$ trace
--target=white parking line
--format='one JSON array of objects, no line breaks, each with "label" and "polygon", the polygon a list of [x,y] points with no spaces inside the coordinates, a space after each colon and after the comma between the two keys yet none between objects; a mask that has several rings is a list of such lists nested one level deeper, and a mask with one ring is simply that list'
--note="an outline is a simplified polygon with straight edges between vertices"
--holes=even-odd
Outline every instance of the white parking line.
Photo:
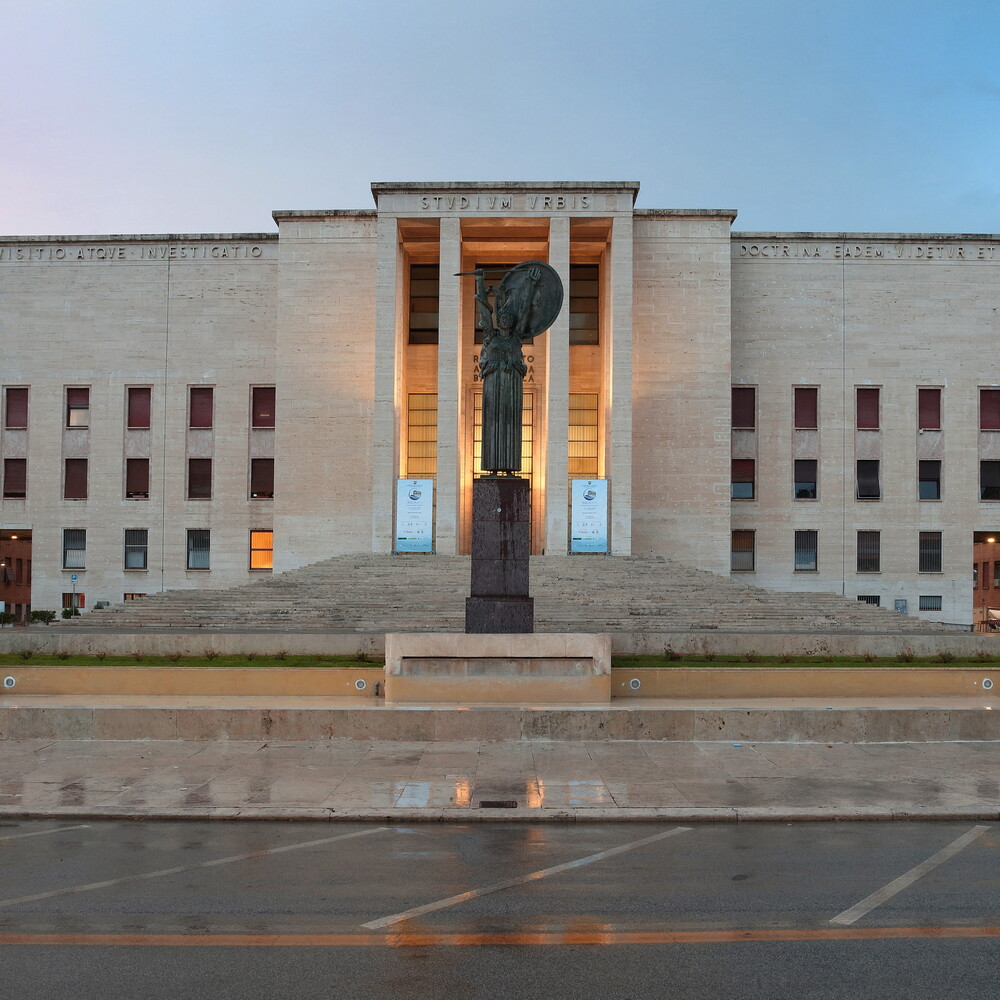
[{"label": "white parking line", "polygon": [[678,827],[671,830],[582,858],[459,894],[365,923],[362,927],[373,930],[383,928],[423,914],[443,909],[508,888],[593,863],[648,844],[689,831],[692,828]]},{"label": "white parking line", "polygon": [[916,882],[921,877],[950,859],[988,830],[988,826],[977,825],[940,851],[848,909],[833,917],[829,922],[833,924],[850,925],[872,910]]},{"label": "white parking line", "polygon": [[236,862],[254,859],[327,844],[387,831],[387,827],[360,830],[362,831],[226,857],[203,862],[96,882],[78,885],[25,896],[0,900],[0,907],[7,907],[23,903],[36,901],[66,894],[89,891],[127,883],[156,878]]},{"label": "white parking line", "polygon": [[81,824],[77,825],[27,833],[16,834],[0,836],[0,841],[5,841],[45,835],[81,829],[89,828],[90,824]]}]

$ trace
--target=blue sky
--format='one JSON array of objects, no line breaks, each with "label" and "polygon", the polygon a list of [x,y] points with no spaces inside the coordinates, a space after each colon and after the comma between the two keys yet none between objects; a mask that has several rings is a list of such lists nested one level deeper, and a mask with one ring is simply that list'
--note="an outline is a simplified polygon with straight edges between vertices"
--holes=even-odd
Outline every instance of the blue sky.
[{"label": "blue sky", "polygon": [[352,3],[314,0],[0,0],[0,39],[5,81],[0,100],[0,234],[272,232],[271,209],[373,208],[369,187],[372,180],[639,180],[639,208],[737,208],[736,230],[1000,233],[1000,0],[692,0],[684,3],[644,0],[511,0],[488,4],[454,0]]}]

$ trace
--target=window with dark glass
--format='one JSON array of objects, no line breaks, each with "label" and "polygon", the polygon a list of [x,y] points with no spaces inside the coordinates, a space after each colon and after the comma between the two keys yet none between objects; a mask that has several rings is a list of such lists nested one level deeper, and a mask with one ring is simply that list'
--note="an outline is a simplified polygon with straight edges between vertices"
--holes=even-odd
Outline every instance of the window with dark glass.
[{"label": "window with dark glass", "polygon": [[738,429],[751,429],[755,428],[756,407],[755,402],[756,391],[754,387],[734,387],[732,389],[732,427]]},{"label": "window with dark glass", "polygon": [[409,329],[408,340],[409,344],[437,344],[439,335],[439,281],[440,269],[437,264],[411,264],[410,269],[409,296]]},{"label": "window with dark glass", "polygon": [[148,529],[124,529],[124,569],[147,569]]},{"label": "window with dark glass", "polygon": [[574,264],[570,266],[568,298],[569,302],[569,345],[597,345],[599,341],[599,265]]},{"label": "window with dark glass", "polygon": [[800,530],[794,532],[794,572],[812,572],[818,570],[818,532],[814,530]]},{"label": "window with dark glass", "polygon": [[88,427],[90,422],[90,388],[67,388],[66,393],[66,426],[71,428],[76,427]]},{"label": "window with dark glass", "polygon": [[187,529],[187,570],[210,569],[210,531],[206,529]]},{"label": "window with dark glass", "polygon": [[194,428],[211,428],[213,423],[214,387],[191,387],[189,393],[189,427]]},{"label": "window with dark glass", "polygon": [[8,499],[26,499],[26,471],[27,459],[3,459],[3,498]]},{"label": "window with dark glass", "polygon": [[731,570],[744,572],[755,570],[755,530],[732,530],[731,535]]},{"label": "window with dark glass", "polygon": [[941,428],[941,388],[918,388],[918,426],[920,430],[935,430]]},{"label": "window with dark glass", "polygon": [[86,529],[63,529],[63,560],[62,564],[64,569],[85,569],[86,541]]},{"label": "window with dark glass", "polygon": [[274,459],[252,459],[250,467],[250,497],[256,499],[272,499],[274,495]]},{"label": "window with dark glass", "polygon": [[982,589],[986,590],[990,589],[989,574],[989,563],[984,561],[982,564],[982,568],[981,583]]},{"label": "window with dark glass", "polygon": [[731,460],[731,499],[753,499],[755,495],[755,460]]},{"label": "window with dark glass", "polygon": [[880,572],[880,532],[869,530],[857,531],[857,546],[856,550],[857,566],[857,572]]},{"label": "window with dark glass", "polygon": [[4,426],[9,429],[26,428],[28,423],[28,389],[20,387],[8,387],[5,391]]},{"label": "window with dark glass", "polygon": [[131,429],[149,429],[151,420],[151,387],[129,387],[127,391],[127,426]]},{"label": "window with dark glass", "polygon": [[63,497],[67,500],[80,500],[87,499],[88,493],[88,459],[65,459],[64,490]]},{"label": "window with dark glass", "polygon": [[980,389],[980,430],[1000,430],[1000,389]]},{"label": "window with dark glass", "polygon": [[876,500],[881,498],[879,470],[880,460],[857,460],[857,500]]},{"label": "window with dark glass", "polygon": [[918,496],[920,500],[941,500],[941,462],[937,460],[919,460],[918,465]]},{"label": "window with dark glass", "polygon": [[858,387],[856,395],[856,426],[858,430],[878,429],[880,425],[879,414],[879,402],[880,392],[879,388],[865,387]]},{"label": "window with dark glass", "polygon": [[942,569],[942,532],[919,532],[919,573],[940,573]]},{"label": "window with dark glass", "polygon": [[212,459],[188,459],[188,485],[187,498],[194,500],[211,499],[212,493]]},{"label": "window with dark glass", "polygon": [[1000,461],[980,461],[980,499],[986,501],[995,501],[1000,500]]},{"label": "window with dark glass", "polygon": [[811,387],[795,387],[794,392],[794,428],[799,429],[816,429],[818,425],[818,389]]},{"label": "window with dark glass", "polygon": [[251,406],[252,410],[252,428],[273,428],[275,424],[275,386],[254,386],[252,390]]},{"label": "window with dark glass", "polygon": [[143,500],[149,498],[149,460],[144,458],[126,459],[126,499],[133,500]]},{"label": "window with dark glass", "polygon": [[816,499],[818,495],[817,482],[817,460],[802,460],[796,459],[794,463],[794,490],[793,494],[795,499]]}]

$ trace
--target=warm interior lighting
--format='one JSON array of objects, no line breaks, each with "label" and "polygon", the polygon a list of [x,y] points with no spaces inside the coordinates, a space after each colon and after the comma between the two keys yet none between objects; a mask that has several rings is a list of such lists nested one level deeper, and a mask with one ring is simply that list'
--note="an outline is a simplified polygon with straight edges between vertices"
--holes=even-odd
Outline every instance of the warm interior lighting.
[{"label": "warm interior lighting", "polygon": [[995,543],[996,539],[995,537],[989,537],[985,540],[989,543]]}]

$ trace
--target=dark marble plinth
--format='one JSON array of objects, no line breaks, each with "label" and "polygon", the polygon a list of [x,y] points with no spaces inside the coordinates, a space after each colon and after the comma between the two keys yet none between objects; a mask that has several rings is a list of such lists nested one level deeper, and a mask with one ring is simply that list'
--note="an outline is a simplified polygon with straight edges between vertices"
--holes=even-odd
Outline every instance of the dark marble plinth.
[{"label": "dark marble plinth", "polygon": [[466,603],[466,633],[533,633],[533,601],[529,595],[530,517],[530,486],[527,480],[515,477],[479,478],[473,482],[471,594]]}]

